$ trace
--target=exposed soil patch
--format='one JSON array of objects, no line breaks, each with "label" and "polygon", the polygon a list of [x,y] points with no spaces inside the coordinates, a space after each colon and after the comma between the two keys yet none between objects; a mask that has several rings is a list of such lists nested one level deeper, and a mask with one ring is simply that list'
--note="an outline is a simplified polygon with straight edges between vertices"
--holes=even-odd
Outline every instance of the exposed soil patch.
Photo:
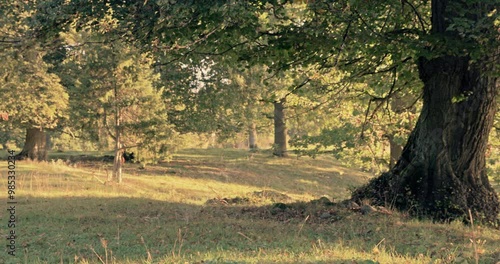
[{"label": "exposed soil patch", "polygon": [[[360,214],[364,215],[381,214],[389,215],[393,213],[384,207],[374,207],[367,204],[361,206],[354,202],[349,200],[343,201],[339,203],[335,203],[331,201],[326,197],[322,197],[318,199],[307,202],[275,202],[271,205],[261,206],[250,206],[255,203],[256,198],[264,197],[266,191],[252,193],[250,197],[237,197],[233,198],[211,199],[206,202],[207,205],[217,206],[244,205],[239,211],[233,211],[228,214],[237,217],[248,217],[262,219],[268,219],[283,222],[298,222],[302,221],[310,223],[330,223],[338,221],[353,214]],[[272,197],[290,201],[292,199],[285,195],[274,192],[270,192]]]},{"label": "exposed soil patch", "polygon": [[275,203],[292,202],[293,198],[285,194],[270,190],[264,190],[262,191],[257,191],[250,193],[248,193],[246,197],[222,198],[215,198],[207,200],[206,205],[245,205],[260,204],[264,202],[269,201]]}]

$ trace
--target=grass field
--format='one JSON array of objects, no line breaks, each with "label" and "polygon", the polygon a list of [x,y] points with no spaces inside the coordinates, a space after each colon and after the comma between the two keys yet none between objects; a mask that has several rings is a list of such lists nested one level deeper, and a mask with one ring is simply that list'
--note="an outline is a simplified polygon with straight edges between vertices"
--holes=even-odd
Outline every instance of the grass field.
[{"label": "grass field", "polygon": [[[83,153],[53,153],[54,161],[45,163],[18,161],[16,169],[16,257],[8,256],[5,245],[0,253],[0,263],[254,263],[500,263],[500,231],[480,226],[465,226],[458,222],[445,225],[411,219],[403,212],[380,211],[365,214],[329,203],[323,196],[336,203],[349,197],[349,190],[366,182],[372,175],[341,166],[329,157],[277,159],[265,152],[251,154],[242,150],[209,149],[205,150],[185,150],[175,155],[171,162],[140,169],[138,164],[125,164],[123,185],[103,183],[111,169],[111,163],[77,161],[67,162],[68,155],[76,156]],[[0,232],[4,238],[9,236],[7,202],[7,183],[4,179],[0,184],[0,203],[5,209],[0,210]],[[2,175],[6,175],[7,160],[5,164]],[[102,155],[102,153],[85,153],[89,155]]]}]

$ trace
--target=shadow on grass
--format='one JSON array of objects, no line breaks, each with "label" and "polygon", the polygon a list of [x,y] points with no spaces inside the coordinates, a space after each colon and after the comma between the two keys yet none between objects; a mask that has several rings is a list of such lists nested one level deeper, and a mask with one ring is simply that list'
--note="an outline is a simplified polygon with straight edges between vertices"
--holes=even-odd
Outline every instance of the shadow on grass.
[{"label": "shadow on grass", "polygon": [[[400,215],[368,214],[338,212],[333,208],[312,208],[305,203],[273,212],[273,207],[205,206],[181,203],[189,199],[176,196],[192,196],[199,199],[212,191],[204,186],[197,189],[192,184],[208,185],[203,180],[211,179],[223,190],[230,190],[221,183],[233,183],[239,188],[248,186],[294,193],[309,192],[316,195],[330,194],[356,180],[356,176],[339,172],[340,167],[329,159],[284,159],[272,158],[261,153],[247,158],[241,152],[231,152],[232,158],[212,157],[192,160],[178,159],[171,163],[140,170],[132,165],[126,165],[126,172],[135,176],[125,177],[124,185],[102,185],[94,179],[94,171],[60,165],[24,163],[19,168],[18,188],[33,196],[19,196],[19,202],[16,206],[17,228],[17,258],[11,258],[7,255],[0,255],[0,263],[6,259],[11,263],[73,263],[103,263],[107,255],[111,263],[145,263],[150,259],[154,263],[274,263],[396,263],[429,263],[432,259],[447,263],[464,258],[471,263],[474,256],[470,241],[472,231],[461,225],[438,225],[406,219]],[[482,263],[497,263],[500,232],[488,229],[479,229],[476,238],[486,242],[480,245]],[[10,230],[0,223],[0,234],[6,236]],[[170,189],[176,191],[167,196],[155,197]],[[153,177],[177,176],[164,181]],[[134,196],[134,198],[116,197],[120,195]],[[5,190],[7,185],[4,181],[0,186]],[[194,179],[182,182],[183,178]],[[187,193],[180,192],[183,187]],[[2,213],[0,220],[5,221]]]},{"label": "shadow on grass", "polygon": [[[393,258],[395,263],[405,260],[417,260],[429,255],[442,259],[456,257],[458,253],[470,259],[467,228],[458,225],[454,226],[434,225],[405,220],[398,216],[374,214],[365,216],[357,213],[346,214],[334,221],[318,217],[325,209],[318,208],[318,213],[305,211],[293,214],[288,218],[277,218],[271,211],[273,207],[200,206],[138,198],[63,197],[51,198],[28,196],[19,198],[16,207],[16,257],[10,257],[3,251],[0,256],[7,263],[82,263],[86,260],[92,263],[105,263],[106,254],[110,263],[146,263],[149,259],[154,263],[240,263],[354,263],[376,263],[361,260],[371,260],[386,263]],[[500,233],[481,233],[481,239],[487,240],[483,263],[495,263],[496,245],[500,244]],[[0,233],[6,235],[10,231],[4,223],[0,227]],[[379,253],[372,253],[375,246],[381,249]],[[7,204],[4,199],[0,203]]]}]

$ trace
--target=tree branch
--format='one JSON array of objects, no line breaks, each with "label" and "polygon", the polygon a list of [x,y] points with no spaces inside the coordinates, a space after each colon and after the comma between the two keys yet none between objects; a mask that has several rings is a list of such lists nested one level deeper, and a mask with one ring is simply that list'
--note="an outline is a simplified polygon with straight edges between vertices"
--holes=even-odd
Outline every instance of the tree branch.
[{"label": "tree branch", "polygon": [[405,4],[409,5],[417,17],[422,28],[423,33],[426,34],[427,34],[426,25],[425,27],[425,22],[421,15],[418,11],[414,5],[407,0],[401,0],[403,8]]},{"label": "tree branch", "polygon": [[306,85],[306,84],[310,82],[312,80],[309,78],[305,78],[300,84],[296,86],[281,98],[282,99],[287,98],[287,97],[295,92]]}]

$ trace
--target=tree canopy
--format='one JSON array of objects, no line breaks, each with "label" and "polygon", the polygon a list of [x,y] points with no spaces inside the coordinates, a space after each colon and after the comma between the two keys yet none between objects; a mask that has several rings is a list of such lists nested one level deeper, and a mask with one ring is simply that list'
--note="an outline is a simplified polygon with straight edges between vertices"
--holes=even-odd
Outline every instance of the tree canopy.
[{"label": "tree canopy", "polygon": [[[28,128],[54,128],[68,116],[79,120],[78,125],[95,137],[103,127],[115,141],[115,158],[125,146],[119,135],[124,136],[133,146],[166,146],[159,138],[171,138],[178,132],[216,133],[227,136],[247,130],[252,135],[261,116],[272,115],[265,103],[273,103],[276,155],[285,157],[288,135],[293,134],[293,143],[309,152],[312,144],[316,151],[331,146],[339,159],[344,154],[355,155],[361,145],[367,145],[374,156],[380,155],[384,140],[389,141],[393,156],[390,170],[353,193],[353,199],[366,199],[439,220],[448,220],[466,215],[470,209],[480,219],[494,222],[500,212],[498,198],[488,182],[485,158],[490,131],[494,125],[498,92],[500,21],[497,0],[378,1],[290,1],[286,0],[252,1],[72,1],[48,0],[44,1],[3,3],[4,12],[0,51],[7,61],[0,69],[4,93],[11,102],[20,93],[25,99],[19,106],[1,109],[11,115],[13,121]],[[316,131],[301,131],[308,123]],[[151,152],[160,152],[166,147],[153,147]],[[112,118],[114,129],[108,127]]]}]

